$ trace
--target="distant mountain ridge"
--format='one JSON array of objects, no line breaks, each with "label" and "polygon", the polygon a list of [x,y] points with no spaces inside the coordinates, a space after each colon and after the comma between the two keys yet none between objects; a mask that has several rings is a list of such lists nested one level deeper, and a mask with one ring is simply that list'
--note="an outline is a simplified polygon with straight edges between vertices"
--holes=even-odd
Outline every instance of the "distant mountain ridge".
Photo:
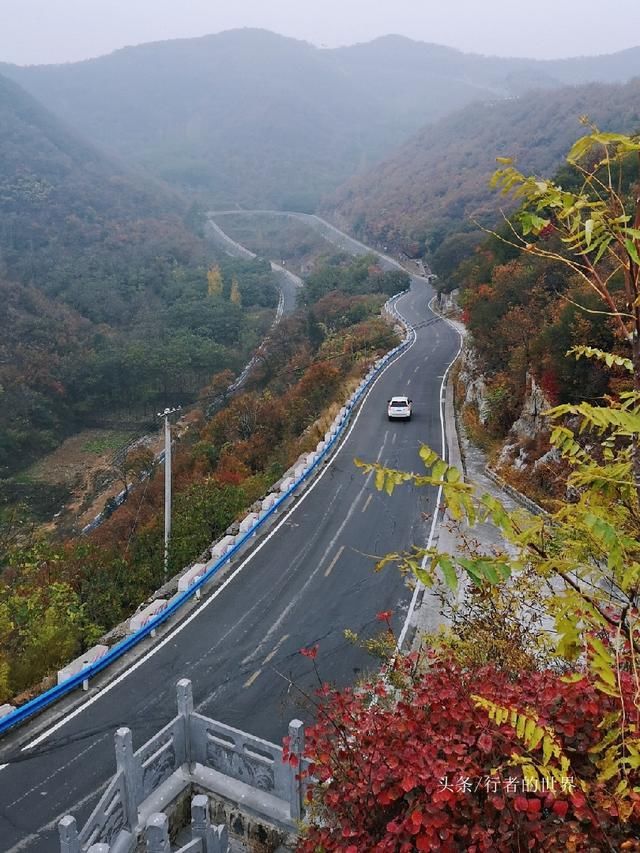
[{"label": "distant mountain ridge", "polygon": [[625,84],[593,84],[534,92],[508,100],[499,99],[471,105],[422,129],[376,168],[347,182],[324,205],[324,212],[366,240],[392,245],[411,254],[437,250],[449,234],[455,233],[455,242],[460,243],[460,232],[474,230],[473,219],[493,226],[501,207],[509,207],[509,200],[489,188],[489,180],[496,167],[496,156],[513,157],[524,172],[550,176],[563,162],[573,142],[586,131],[579,119],[585,115],[602,129],[631,133],[640,131],[640,77]]},{"label": "distant mountain ridge", "polygon": [[312,209],[320,197],[355,173],[364,172],[424,125],[471,103],[518,95],[532,88],[552,88],[581,81],[624,82],[640,70],[640,47],[607,56],[553,61],[483,57],[399,36],[386,36],[368,43],[334,49],[323,49],[262,30],[245,29],[192,39],[181,39],[126,48],[96,59],[62,65],[28,66],[0,65],[0,71],[13,78],[88,139],[143,166],[164,179],[219,204],[266,205]]}]

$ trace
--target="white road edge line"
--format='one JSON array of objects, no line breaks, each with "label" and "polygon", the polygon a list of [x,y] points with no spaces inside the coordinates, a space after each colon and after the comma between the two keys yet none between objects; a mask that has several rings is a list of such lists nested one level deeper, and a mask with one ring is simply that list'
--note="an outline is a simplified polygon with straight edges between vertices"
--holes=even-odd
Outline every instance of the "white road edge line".
[{"label": "white road edge line", "polygon": [[[280,521],[246,558],[210,596],[185,619],[181,622],[146,654],[133,663],[129,668],[81,705],[21,748],[22,752],[33,748],[41,743],[104,696],[145,663],[171,641],[212,603],[277,532],[308,496],[318,484],[329,469],[328,464],[304,492],[296,503],[283,517]],[[335,460],[344,447],[357,423],[367,399],[380,379],[389,368],[403,358],[406,353],[415,345],[417,338],[416,332],[412,329],[413,339],[409,346],[390,361],[374,380],[363,399],[351,425],[334,454],[330,457],[331,461]],[[396,303],[408,295],[404,294],[397,299]],[[408,321],[402,316],[403,321],[409,325]]]},{"label": "white road edge line", "polygon": [[[450,369],[459,357],[463,344],[463,336],[453,323],[443,316],[446,323],[458,334],[460,341],[456,354],[443,374],[439,394],[439,408],[441,427],[441,458],[446,459],[446,445],[444,411],[444,389]],[[424,587],[419,580],[416,584],[403,627],[396,645],[396,651],[400,652],[404,643],[415,610],[418,594]],[[432,543],[439,514],[439,510],[443,486],[439,486],[436,498],[436,504],[426,548],[430,548]],[[428,557],[426,554],[422,560],[421,569],[425,568]],[[434,296],[429,304],[430,311],[432,302],[436,297]]]}]

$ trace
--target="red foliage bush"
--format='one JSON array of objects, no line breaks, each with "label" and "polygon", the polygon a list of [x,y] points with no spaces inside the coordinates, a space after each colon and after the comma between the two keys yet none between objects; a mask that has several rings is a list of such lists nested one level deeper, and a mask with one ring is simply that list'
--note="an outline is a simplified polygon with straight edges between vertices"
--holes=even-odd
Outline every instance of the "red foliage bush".
[{"label": "red foliage bush", "polygon": [[[425,674],[415,673],[415,657],[398,662],[406,682],[390,699],[388,689],[381,678],[364,692],[323,690],[324,698],[316,724],[307,732],[307,757],[311,762],[309,773],[316,781],[308,789],[308,800],[315,803],[319,819],[306,833],[297,849],[303,853],[322,851],[435,851],[588,850],[635,849],[629,840],[621,847],[624,838],[635,838],[640,827],[638,805],[627,825],[618,820],[615,798],[592,786],[587,800],[577,781],[594,779],[596,769],[588,750],[601,739],[600,723],[616,706],[616,700],[597,691],[586,679],[566,684],[553,672],[523,673],[516,683],[492,667],[467,673],[454,663],[432,659]],[[509,726],[497,726],[470,699],[475,693],[503,706],[526,710],[554,730],[572,764],[566,784],[544,783],[537,790],[525,781],[512,755],[524,755],[523,744]]]},{"label": "red foliage bush", "polygon": [[551,368],[543,372],[540,378],[540,384],[548,399],[552,405],[557,405],[560,399],[560,385],[556,371]]}]

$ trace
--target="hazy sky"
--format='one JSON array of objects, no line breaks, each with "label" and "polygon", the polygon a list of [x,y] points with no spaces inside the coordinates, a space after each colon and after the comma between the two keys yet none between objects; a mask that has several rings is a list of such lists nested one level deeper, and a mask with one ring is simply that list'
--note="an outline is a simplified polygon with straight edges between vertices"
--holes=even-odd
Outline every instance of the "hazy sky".
[{"label": "hazy sky", "polygon": [[0,60],[23,64],[71,61],[107,53],[122,46],[163,39],[198,36],[238,27],[260,27],[313,42],[318,45],[334,46],[366,41],[383,34],[397,33],[478,53],[546,58],[611,52],[640,44],[640,0],[528,0],[331,0],[0,0]]}]

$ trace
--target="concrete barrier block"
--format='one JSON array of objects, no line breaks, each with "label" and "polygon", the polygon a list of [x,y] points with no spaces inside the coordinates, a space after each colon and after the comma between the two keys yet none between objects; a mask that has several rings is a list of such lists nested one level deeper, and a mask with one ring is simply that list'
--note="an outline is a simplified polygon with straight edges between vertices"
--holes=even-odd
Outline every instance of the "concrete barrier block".
[{"label": "concrete barrier block", "polygon": [[178,581],[178,591],[182,592],[186,590],[195,582],[206,573],[208,566],[203,563],[196,563],[181,576]]},{"label": "concrete barrier block", "polygon": [[271,493],[264,498],[261,503],[261,508],[263,512],[267,511],[273,507],[280,497],[279,494]]},{"label": "concrete barrier block", "polygon": [[259,517],[259,513],[250,513],[240,522],[239,531],[240,534],[246,534],[255,524]]},{"label": "concrete barrier block", "polygon": [[304,475],[307,470],[307,466],[305,465],[300,465],[299,467],[295,469],[294,475],[294,479],[297,481],[298,480]]},{"label": "concrete barrier block", "polygon": [[134,633],[142,628],[155,616],[161,612],[166,608],[168,602],[164,599],[156,599],[139,613],[133,616],[129,622],[129,629],[130,633]]},{"label": "concrete barrier block", "polygon": [[0,705],[0,718],[4,717],[11,713],[15,710],[15,706],[8,703]]},{"label": "concrete barrier block", "polygon": [[235,536],[227,535],[213,546],[211,549],[211,555],[212,559],[216,560],[225,555],[235,543]]},{"label": "concrete barrier block", "polygon": [[327,444],[326,440],[323,440],[318,443],[316,450],[316,457],[322,453],[325,449]]},{"label": "concrete barrier block", "polygon": [[110,648],[105,645],[96,645],[88,650],[82,655],[71,662],[57,673],[57,683],[59,684],[76,674],[86,667],[92,664],[104,655]]},{"label": "concrete barrier block", "polygon": [[280,492],[283,493],[287,492],[295,482],[293,477],[288,477],[282,481],[280,488]]}]

